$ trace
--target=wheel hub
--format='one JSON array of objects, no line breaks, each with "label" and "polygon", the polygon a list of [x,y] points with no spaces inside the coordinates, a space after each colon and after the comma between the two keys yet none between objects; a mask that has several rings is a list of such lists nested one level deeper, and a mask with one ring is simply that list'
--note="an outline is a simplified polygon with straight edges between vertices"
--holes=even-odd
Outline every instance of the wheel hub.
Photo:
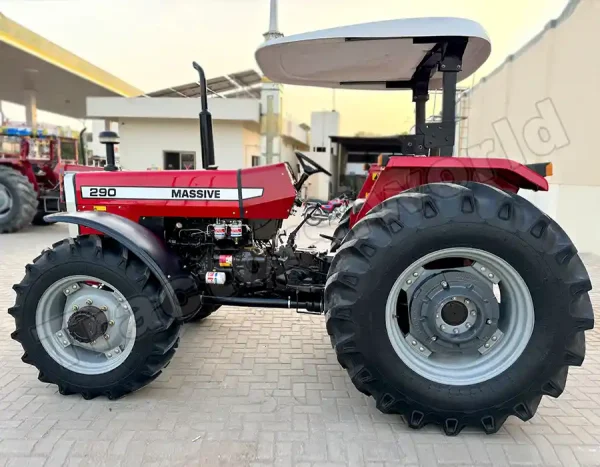
[{"label": "wheel hub", "polygon": [[462,352],[468,349],[479,348],[490,339],[497,329],[499,314],[499,306],[489,285],[476,275],[463,271],[444,271],[430,276],[422,275],[421,281],[416,283],[410,302],[411,336],[423,343],[433,352]]},{"label": "wheel hub", "polygon": [[466,306],[461,302],[457,300],[451,300],[442,307],[441,314],[441,319],[447,323],[451,326],[457,326],[463,324],[467,319],[469,315],[469,312]]},{"label": "wheel hub", "polygon": [[93,306],[86,306],[75,313],[69,318],[67,328],[68,332],[73,338],[82,343],[91,343],[106,333],[109,325],[109,321],[105,313],[98,308]]}]

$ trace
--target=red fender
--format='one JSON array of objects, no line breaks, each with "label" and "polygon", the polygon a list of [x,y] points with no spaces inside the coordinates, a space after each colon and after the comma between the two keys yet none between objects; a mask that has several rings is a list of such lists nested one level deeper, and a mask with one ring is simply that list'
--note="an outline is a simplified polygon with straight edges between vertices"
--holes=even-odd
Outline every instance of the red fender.
[{"label": "red fender", "polygon": [[360,211],[352,216],[350,224],[353,225],[368,213],[371,209],[385,200],[402,192],[422,185],[439,182],[461,183],[470,181],[487,184],[509,192],[517,193],[519,189],[528,189],[536,191],[548,191],[548,182],[544,177],[532,169],[522,164],[506,159],[463,158],[451,157],[408,157],[399,156],[390,158],[370,188],[368,195]]}]

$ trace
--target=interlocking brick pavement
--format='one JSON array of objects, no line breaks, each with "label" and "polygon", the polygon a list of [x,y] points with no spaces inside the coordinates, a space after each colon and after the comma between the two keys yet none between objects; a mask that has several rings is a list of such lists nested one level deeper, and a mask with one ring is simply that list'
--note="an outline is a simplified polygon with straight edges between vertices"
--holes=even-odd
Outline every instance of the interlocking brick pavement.
[{"label": "interlocking brick pavement", "polygon": [[[489,436],[467,429],[457,438],[444,437],[436,426],[417,431],[410,430],[399,417],[380,414],[371,400],[358,393],[336,360],[325,331],[323,318],[279,310],[223,308],[204,322],[185,326],[181,344],[169,368],[151,385],[116,402],[100,398],[87,402],[79,396],[60,397],[55,387],[38,381],[36,369],[21,362],[21,346],[9,337],[15,322],[6,312],[0,314],[0,466],[181,466],[185,465],[224,466],[368,467],[482,465],[533,465],[556,466],[600,465],[600,330],[587,333],[587,357],[583,367],[571,370],[567,389],[559,400],[544,398],[535,419],[525,423],[511,417],[498,434]],[[22,279],[24,265],[46,247],[67,235],[65,226],[31,228],[18,234],[0,236],[0,310],[6,310],[13,302],[12,284]],[[600,258],[583,255],[597,289],[592,294],[597,317],[600,312]],[[316,232],[330,232],[327,227]]]}]

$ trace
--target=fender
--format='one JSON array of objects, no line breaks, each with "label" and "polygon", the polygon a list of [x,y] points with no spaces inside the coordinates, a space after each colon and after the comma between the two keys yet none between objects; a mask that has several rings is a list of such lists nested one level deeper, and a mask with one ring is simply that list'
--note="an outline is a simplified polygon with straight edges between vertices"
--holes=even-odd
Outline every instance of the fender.
[{"label": "fender", "polygon": [[363,205],[359,207],[361,211],[351,214],[351,227],[360,220],[373,208],[387,199],[409,189],[428,184],[441,182],[458,183],[471,181],[490,185],[509,192],[516,193],[521,189],[527,189],[537,191],[547,191],[549,187],[544,175],[550,175],[552,169],[551,164],[534,164],[527,166],[508,159],[498,159],[443,157],[418,157],[388,156],[382,158],[382,168],[371,187]]},{"label": "fender", "polygon": [[172,286],[172,278],[180,277],[182,273],[177,257],[170,252],[164,242],[147,228],[128,219],[117,215],[103,212],[88,211],[84,212],[57,213],[45,216],[44,220],[50,223],[60,222],[78,226],[82,226],[92,229],[115,239],[145,263],[153,274],[157,277],[167,294],[171,310],[174,317],[182,317],[182,312],[175,291]]}]

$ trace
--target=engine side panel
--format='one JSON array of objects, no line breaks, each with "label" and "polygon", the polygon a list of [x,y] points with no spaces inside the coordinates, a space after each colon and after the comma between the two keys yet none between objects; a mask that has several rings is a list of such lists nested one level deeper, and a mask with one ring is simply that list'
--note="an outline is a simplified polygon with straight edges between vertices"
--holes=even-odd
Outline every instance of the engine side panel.
[{"label": "engine side panel", "polygon": [[157,217],[275,219],[284,219],[288,217],[296,195],[291,176],[286,165],[282,163],[271,165],[238,170],[193,171],[99,172],[78,173],[74,175],[77,211],[90,211],[99,210],[119,215],[137,222],[144,217]]},{"label": "engine side panel", "polygon": [[387,199],[409,189],[436,182],[459,183],[470,181],[487,184],[509,192],[517,193],[520,188],[544,191],[548,191],[548,183],[545,178],[522,164],[505,159],[490,159],[443,157],[391,157],[373,184],[365,202],[359,212],[351,216],[351,226],[364,217],[371,209]]}]

